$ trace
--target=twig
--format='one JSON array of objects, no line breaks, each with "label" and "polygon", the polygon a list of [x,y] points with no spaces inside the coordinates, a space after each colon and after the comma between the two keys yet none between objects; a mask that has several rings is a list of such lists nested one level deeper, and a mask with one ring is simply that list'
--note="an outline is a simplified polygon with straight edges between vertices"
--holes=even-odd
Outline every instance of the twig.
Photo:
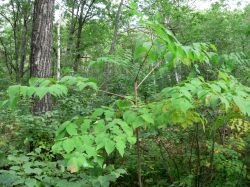
[{"label": "twig", "polygon": [[148,77],[153,73],[156,68],[158,68],[161,63],[162,62],[160,62],[156,64],[149,73],[145,76],[143,80],[139,83],[137,88],[139,88]]},{"label": "twig", "polygon": [[139,69],[135,78],[135,82],[134,80],[135,83],[138,79],[139,74],[148,57],[151,50],[153,46],[152,44],[149,50],[148,49],[146,56],[145,56],[143,61],[140,65]]},{"label": "twig", "polygon": [[127,97],[129,96],[126,96],[114,93],[108,91],[102,90],[99,89],[98,91],[111,95],[112,95],[126,99],[134,102],[134,100],[129,98]]}]

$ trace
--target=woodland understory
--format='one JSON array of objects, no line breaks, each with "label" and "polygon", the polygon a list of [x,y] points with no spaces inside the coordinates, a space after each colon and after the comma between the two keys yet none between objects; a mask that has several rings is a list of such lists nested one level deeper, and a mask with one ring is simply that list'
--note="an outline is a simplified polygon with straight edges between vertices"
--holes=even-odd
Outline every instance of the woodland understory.
[{"label": "woodland understory", "polygon": [[[250,1],[243,1],[219,0],[212,3],[208,0],[121,0],[117,1],[103,0],[7,0],[0,2],[0,187],[162,187],[246,187],[250,185]],[[194,7],[197,3],[212,4],[205,9]]]}]

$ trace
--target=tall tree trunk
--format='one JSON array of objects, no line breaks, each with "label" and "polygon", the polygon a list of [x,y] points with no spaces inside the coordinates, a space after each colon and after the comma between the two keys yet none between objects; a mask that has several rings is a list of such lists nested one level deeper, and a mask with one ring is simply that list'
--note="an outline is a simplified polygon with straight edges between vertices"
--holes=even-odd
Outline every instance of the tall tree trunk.
[{"label": "tall tree trunk", "polygon": [[61,70],[61,28],[60,30],[61,26],[61,15],[58,21],[57,32],[57,80],[59,80],[61,76],[61,72],[60,74]]},{"label": "tall tree trunk", "polygon": [[[118,34],[119,25],[121,12],[122,11],[122,7],[124,0],[121,0],[117,11],[115,17],[114,27],[114,31],[112,41],[109,52],[109,55],[112,55],[115,51],[115,47],[117,42]],[[104,73],[105,80],[103,85],[103,89],[106,90],[107,90],[110,79],[109,79],[111,72],[111,66],[108,62],[105,66]]]},{"label": "tall tree trunk", "polygon": [[78,30],[76,38],[76,54],[74,62],[73,67],[74,72],[77,72],[79,68],[79,64],[81,56],[81,47],[82,31],[85,23],[93,6],[96,1],[97,0],[92,0],[90,4],[89,3],[88,8],[84,16],[84,8],[87,3],[87,1],[86,0],[82,0],[81,2],[81,6],[80,15],[78,19]]},{"label": "tall tree trunk", "polygon": [[111,46],[109,52],[109,54],[111,54],[115,52],[115,47],[117,40],[118,34],[119,24],[120,18],[122,7],[124,0],[121,0],[115,17],[115,22],[114,26],[115,25],[113,37]]},{"label": "tall tree trunk", "polygon": [[[30,73],[31,77],[46,78],[51,77],[52,71],[51,60],[52,38],[53,16],[54,0],[35,0],[34,5],[33,19],[33,23],[31,43],[30,69]],[[47,94],[43,99],[39,101],[35,99],[33,107],[33,113],[37,113],[46,112],[50,110],[52,105],[52,100],[51,95]]]},{"label": "tall tree trunk", "polygon": [[14,55],[15,63],[16,71],[15,69],[16,75],[16,82],[19,82],[19,46],[18,29],[19,29],[18,25],[18,21],[20,6],[19,2],[17,1],[16,5],[12,0],[10,2],[10,5],[12,8],[13,21],[12,26],[13,31],[14,45]]},{"label": "tall tree trunk", "polygon": [[19,70],[20,79],[22,79],[24,75],[25,69],[24,71],[24,67],[26,62],[26,56],[27,50],[28,44],[27,46],[28,41],[29,33],[28,34],[30,24],[29,20],[30,21],[29,17],[31,14],[32,5],[29,4],[31,4],[31,0],[28,0],[22,7],[23,20],[22,39],[20,50],[20,56],[21,54]]},{"label": "tall tree trunk", "polygon": [[27,18],[24,18],[23,21],[24,21],[23,26],[23,31],[22,40],[20,52],[21,52],[21,56],[19,70],[19,74],[20,78],[23,78],[24,72],[24,67],[26,59],[27,43],[28,27],[27,21],[28,22]]},{"label": "tall tree trunk", "polygon": [[[76,24],[77,22],[76,17],[77,17],[79,13],[80,5],[76,5],[79,3],[75,0],[73,2],[73,4],[71,10],[71,19],[69,31],[69,36],[68,40],[67,53],[69,54],[70,60],[72,60],[73,62],[74,56],[74,52],[73,48],[74,42],[74,34],[76,30]],[[76,15],[75,12],[75,8],[76,10]]]},{"label": "tall tree trunk", "polygon": [[76,53],[75,60],[73,65],[73,69],[75,73],[76,72],[78,71],[80,56],[81,58],[80,52],[81,36],[82,31],[83,27],[83,17],[84,9],[86,2],[85,0],[83,3],[82,1],[80,15],[78,21],[79,24],[78,29],[76,41]]}]

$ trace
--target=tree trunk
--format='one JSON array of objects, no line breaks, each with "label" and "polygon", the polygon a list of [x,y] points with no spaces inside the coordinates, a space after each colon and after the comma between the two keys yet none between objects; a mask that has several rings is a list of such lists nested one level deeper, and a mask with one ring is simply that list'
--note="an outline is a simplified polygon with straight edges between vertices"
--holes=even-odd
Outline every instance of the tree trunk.
[{"label": "tree trunk", "polygon": [[82,1],[81,2],[81,6],[80,15],[78,19],[78,30],[76,38],[76,47],[75,45],[76,50],[76,54],[74,62],[73,67],[74,72],[77,72],[79,68],[79,66],[81,55],[81,46],[82,32],[83,28],[88,16],[89,16],[90,10],[91,10],[93,6],[96,1],[97,0],[92,0],[90,4],[89,3],[88,8],[84,16],[84,8],[86,4],[87,6],[87,2],[88,1],[84,0]]},{"label": "tree trunk", "polygon": [[[32,35],[31,44],[30,69],[30,73],[31,77],[45,78],[50,77],[52,73],[51,62],[52,37],[53,15],[54,0],[35,0],[34,4],[33,21]],[[50,110],[52,105],[52,100],[51,95],[47,94],[43,99],[39,101],[35,98],[33,108],[33,113],[37,113],[46,112]]]},{"label": "tree trunk", "polygon": [[61,29],[60,31],[61,23],[61,16],[58,22],[57,31],[57,80],[60,80],[61,75],[60,71],[61,73]]},{"label": "tree trunk", "polygon": [[123,3],[124,0],[121,0],[116,14],[115,19],[115,25],[113,37],[111,46],[109,52],[109,54],[113,54],[111,53],[115,52],[115,47],[117,40],[118,34],[119,24],[121,12]]},{"label": "tree trunk", "polygon": [[28,0],[27,2],[23,4],[22,8],[23,20],[22,38],[20,39],[22,40],[20,48],[20,56],[21,54],[19,70],[20,79],[22,79],[24,75],[25,71],[24,68],[26,61],[27,50],[28,44],[29,34],[30,22],[31,9],[32,9],[31,0]]},{"label": "tree trunk", "polygon": [[[117,42],[119,27],[120,17],[121,13],[124,0],[121,0],[117,11],[115,17],[114,27],[114,31],[112,41],[109,52],[109,55],[112,55],[115,51],[116,44]],[[110,81],[109,76],[110,78],[111,72],[111,66],[108,62],[107,64],[105,64],[104,74],[105,80],[103,85],[103,89],[106,90],[108,89],[108,85]]]},{"label": "tree trunk", "polygon": [[20,52],[21,52],[21,56],[19,70],[19,75],[20,77],[18,78],[22,79],[24,74],[24,67],[26,60],[27,43],[28,27],[28,23],[27,25],[28,20],[25,18],[24,17],[23,31],[22,42]]},{"label": "tree trunk", "polygon": [[75,73],[76,72],[78,71],[80,56],[81,58],[80,52],[81,36],[82,31],[83,27],[83,17],[84,9],[86,2],[85,0],[84,3],[81,4],[81,7],[80,16],[78,20],[79,25],[78,28],[76,43],[76,55],[75,60],[73,65],[73,69]]}]

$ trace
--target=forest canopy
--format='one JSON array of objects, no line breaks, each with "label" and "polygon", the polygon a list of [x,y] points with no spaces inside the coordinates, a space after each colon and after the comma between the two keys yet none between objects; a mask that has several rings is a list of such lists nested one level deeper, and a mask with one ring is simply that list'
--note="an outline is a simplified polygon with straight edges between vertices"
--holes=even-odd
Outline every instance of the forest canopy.
[{"label": "forest canopy", "polygon": [[119,0],[115,1],[103,0],[4,0],[0,4],[0,185],[4,187],[93,187],[106,187],[111,186],[134,187],[245,187],[250,186],[250,26],[250,1],[214,0]]}]

